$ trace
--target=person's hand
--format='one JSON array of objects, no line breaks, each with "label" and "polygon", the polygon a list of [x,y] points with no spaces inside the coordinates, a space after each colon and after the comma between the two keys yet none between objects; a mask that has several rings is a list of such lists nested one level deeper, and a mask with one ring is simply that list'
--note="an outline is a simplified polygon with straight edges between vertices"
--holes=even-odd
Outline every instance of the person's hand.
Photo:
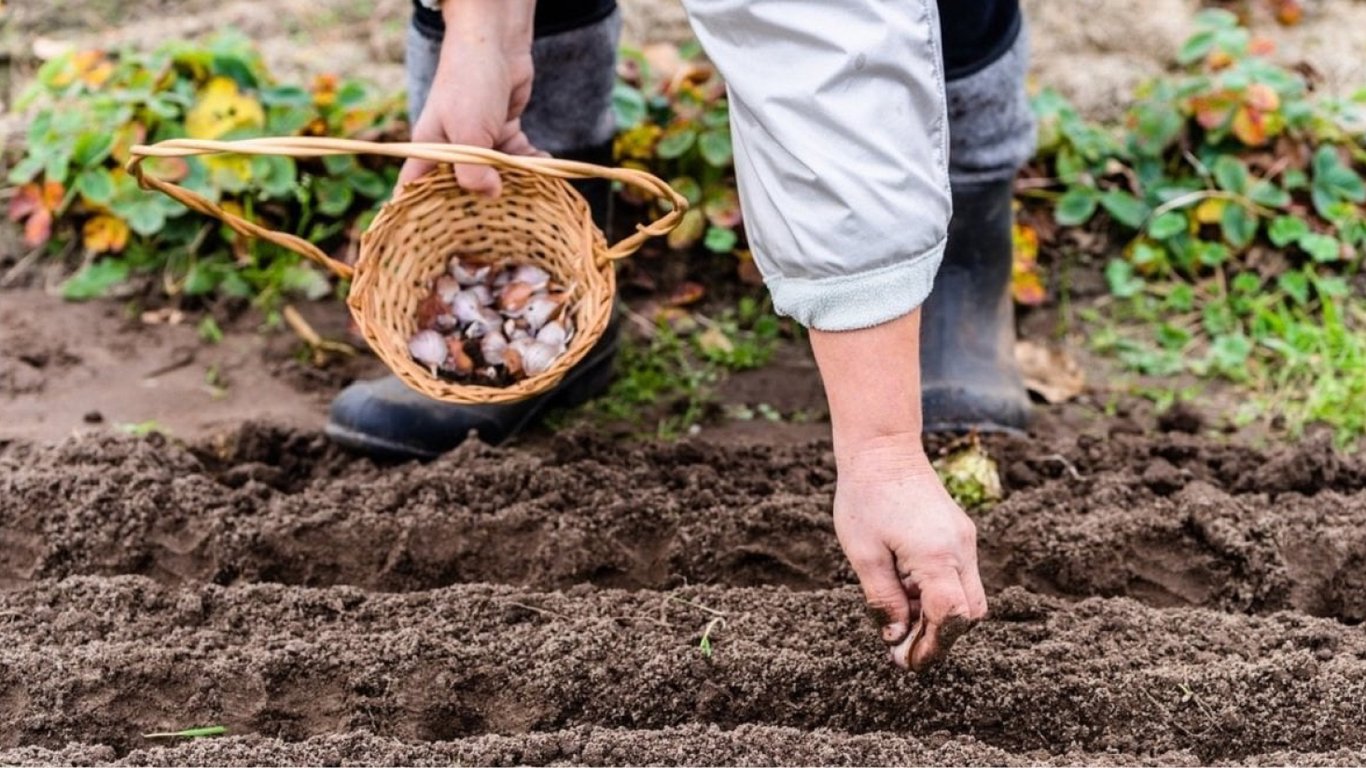
[{"label": "person's hand", "polygon": [[987,614],[987,604],[977,565],[975,526],[944,489],[917,440],[901,446],[895,441],[850,448],[841,459],[834,504],[834,522],[837,536],[860,581],[865,597],[895,664],[919,671],[941,659],[956,639]]},{"label": "person's hand", "polygon": [[[523,132],[520,118],[531,96],[533,69],[531,49],[530,12],[524,3],[495,0],[492,5],[487,2],[445,3],[447,31],[430,94],[412,132],[412,141],[463,144],[494,149],[510,154],[541,155]],[[502,189],[498,173],[487,166],[457,165],[455,171],[459,185],[471,191],[497,196]],[[433,162],[409,158],[402,167],[398,180],[399,188],[431,170]]]}]

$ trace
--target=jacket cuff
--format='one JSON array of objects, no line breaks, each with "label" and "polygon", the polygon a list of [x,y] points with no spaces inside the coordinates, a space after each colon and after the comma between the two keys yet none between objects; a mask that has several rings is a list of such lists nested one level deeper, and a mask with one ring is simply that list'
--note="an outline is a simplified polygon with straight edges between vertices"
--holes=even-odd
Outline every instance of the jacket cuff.
[{"label": "jacket cuff", "polygon": [[765,279],[776,311],[812,329],[831,332],[857,330],[889,322],[910,313],[922,305],[928,297],[944,254],[946,240],[942,239],[929,250],[903,261],[860,273],[817,278],[772,276]]}]

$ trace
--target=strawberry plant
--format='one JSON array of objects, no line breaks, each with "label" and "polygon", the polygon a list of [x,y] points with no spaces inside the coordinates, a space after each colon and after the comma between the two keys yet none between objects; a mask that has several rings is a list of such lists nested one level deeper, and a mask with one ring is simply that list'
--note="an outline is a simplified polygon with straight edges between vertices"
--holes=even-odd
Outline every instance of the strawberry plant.
[{"label": "strawberry plant", "polygon": [[616,158],[624,166],[647,170],[663,177],[689,200],[691,207],[679,226],[668,237],[670,247],[683,250],[700,243],[713,253],[735,253],[744,260],[739,203],[733,169],[728,105],[724,84],[713,66],[700,60],[700,47],[693,43],[681,47],[665,44],[654,45],[641,50],[623,49],[614,99],[618,131],[614,146]]},{"label": "strawberry plant", "polygon": [[1032,207],[1052,215],[1049,229],[1082,227],[1124,238],[1121,251],[1103,269],[1121,318],[1158,330],[1153,340],[1103,333],[1099,344],[1137,370],[1158,376],[1186,372],[1247,383],[1265,396],[1245,417],[1278,415],[1294,430],[1314,419],[1337,424],[1344,439],[1365,433],[1366,343],[1358,305],[1346,299],[1366,241],[1366,185],[1363,181],[1362,115],[1366,113],[1366,96],[1337,101],[1314,99],[1302,74],[1269,61],[1270,44],[1254,38],[1227,11],[1209,10],[1199,15],[1197,31],[1180,50],[1181,72],[1142,87],[1122,126],[1112,129],[1087,122],[1055,92],[1044,90],[1034,100],[1040,120],[1040,148],[1025,195]]},{"label": "strawberry plant", "polygon": [[[376,136],[391,129],[402,105],[394,97],[380,97],[359,83],[321,75],[309,87],[275,82],[248,41],[237,35],[223,35],[203,45],[173,42],[149,53],[81,51],[48,60],[15,106],[31,115],[23,153],[8,171],[7,182],[16,187],[7,214],[22,224],[27,245],[59,253],[67,242],[84,249],[84,265],[64,286],[65,295],[75,300],[105,295],[136,278],[155,277],[171,295],[249,297],[270,308],[286,292],[318,298],[332,291],[328,279],[292,254],[266,243],[249,242],[162,195],[144,191],[124,169],[132,145],[174,138],[233,139],[267,135]],[[284,229],[338,252],[349,247],[378,203],[388,196],[396,175],[393,167],[370,168],[350,157],[296,163],[288,158],[216,156],[148,161],[148,170],[275,229]]]}]

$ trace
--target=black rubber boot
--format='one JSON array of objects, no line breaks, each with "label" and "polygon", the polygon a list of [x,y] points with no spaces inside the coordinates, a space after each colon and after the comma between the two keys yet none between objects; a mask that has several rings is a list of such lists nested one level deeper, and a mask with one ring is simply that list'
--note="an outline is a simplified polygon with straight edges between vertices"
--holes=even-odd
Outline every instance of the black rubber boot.
[{"label": "black rubber boot", "polygon": [[1015,330],[1013,301],[1010,292],[1012,268],[1012,181],[953,185],[953,212],[945,254],[931,294],[923,306],[921,320],[921,368],[924,427],[925,432],[1022,432],[1028,425],[1030,403],[1014,357]]},{"label": "black rubber boot", "polygon": [[[525,401],[500,405],[468,405],[439,402],[418,393],[393,376],[350,384],[333,400],[325,432],[330,438],[343,445],[377,457],[431,459],[457,446],[474,430],[483,442],[498,445],[530,426],[551,407],[573,407],[603,393],[611,382],[620,329],[615,318],[588,354],[555,388]],[[606,223],[611,206],[610,183],[598,181],[575,182],[575,186],[587,200],[600,227]],[[609,145],[563,157],[601,164],[611,159],[611,150]]]},{"label": "black rubber boot", "polygon": [[440,402],[422,395],[393,376],[350,384],[332,401],[326,435],[340,444],[379,458],[430,459],[456,447],[474,430],[482,441],[496,446],[523,431],[551,408],[576,406],[602,393],[610,384],[618,342],[618,324],[614,320],[588,355],[553,389],[524,401],[497,405],[466,405]]}]

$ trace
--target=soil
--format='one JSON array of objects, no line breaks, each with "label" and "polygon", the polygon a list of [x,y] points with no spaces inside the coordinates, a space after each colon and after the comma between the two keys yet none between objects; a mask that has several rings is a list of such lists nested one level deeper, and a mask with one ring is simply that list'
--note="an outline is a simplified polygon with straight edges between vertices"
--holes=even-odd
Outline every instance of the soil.
[{"label": "soil", "polygon": [[[1010,496],[977,516],[993,616],[959,644],[947,666],[919,678],[889,672],[826,517],[834,478],[828,443],[735,446],[704,441],[639,445],[571,433],[512,450],[469,445],[436,461],[382,466],[345,454],[311,431],[249,424],[213,441],[184,445],[160,436],[80,435],[55,443],[11,442],[0,454],[0,763],[251,764],[510,763],[1195,764],[1206,762],[1352,764],[1366,756],[1366,464],[1316,441],[1266,452],[1178,432],[993,441]],[[205,723],[229,726],[229,737],[163,746],[139,735]],[[697,649],[707,623],[718,614],[709,659]]]}]

